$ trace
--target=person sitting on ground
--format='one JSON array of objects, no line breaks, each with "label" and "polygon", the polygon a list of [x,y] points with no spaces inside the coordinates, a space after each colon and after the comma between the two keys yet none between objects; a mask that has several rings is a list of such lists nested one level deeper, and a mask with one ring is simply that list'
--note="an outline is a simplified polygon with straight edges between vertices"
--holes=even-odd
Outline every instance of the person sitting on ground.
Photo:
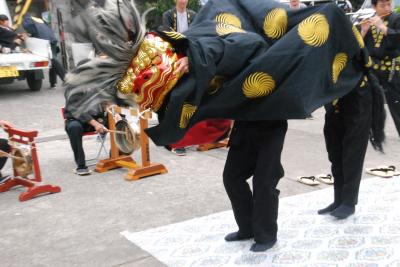
[{"label": "person sitting on ground", "polygon": [[11,49],[15,51],[16,47],[20,46],[26,38],[26,34],[18,34],[11,28],[9,23],[9,19],[6,15],[2,14],[0,14],[0,44],[2,47],[6,47]]},{"label": "person sitting on ground", "polygon": [[[10,151],[10,146],[8,145],[8,141],[9,140],[0,138],[0,183],[5,181],[8,177],[9,179],[9,175],[2,175],[1,171],[5,164],[7,160],[7,155]],[[11,128],[12,126],[9,122],[2,120],[0,120],[0,127],[3,128]]]}]

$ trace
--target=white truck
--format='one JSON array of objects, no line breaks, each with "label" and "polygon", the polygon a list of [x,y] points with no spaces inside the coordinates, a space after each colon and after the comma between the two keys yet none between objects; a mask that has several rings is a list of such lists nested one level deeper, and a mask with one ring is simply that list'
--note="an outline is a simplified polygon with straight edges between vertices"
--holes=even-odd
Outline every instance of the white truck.
[{"label": "white truck", "polygon": [[[15,53],[0,53],[0,84],[9,84],[16,80],[22,80],[26,79],[30,89],[34,91],[39,91],[42,86],[42,81],[44,78],[43,70],[51,68],[51,63],[52,53],[49,41],[35,38],[28,38],[25,42],[26,49],[20,49],[25,52]],[[5,0],[0,0],[0,14],[5,14],[10,17],[10,13]]]}]

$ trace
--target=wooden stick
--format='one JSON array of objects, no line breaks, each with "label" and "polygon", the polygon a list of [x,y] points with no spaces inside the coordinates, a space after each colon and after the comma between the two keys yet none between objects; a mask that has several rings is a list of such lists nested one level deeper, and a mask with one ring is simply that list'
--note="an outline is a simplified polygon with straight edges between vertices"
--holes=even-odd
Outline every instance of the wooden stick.
[{"label": "wooden stick", "polygon": [[21,157],[14,156],[0,149],[0,153],[4,154],[4,156],[5,154],[7,158],[11,158],[16,159],[25,160],[25,158]]},{"label": "wooden stick", "polygon": [[121,134],[125,134],[126,136],[127,133],[123,131],[112,130],[108,130],[108,132]]}]

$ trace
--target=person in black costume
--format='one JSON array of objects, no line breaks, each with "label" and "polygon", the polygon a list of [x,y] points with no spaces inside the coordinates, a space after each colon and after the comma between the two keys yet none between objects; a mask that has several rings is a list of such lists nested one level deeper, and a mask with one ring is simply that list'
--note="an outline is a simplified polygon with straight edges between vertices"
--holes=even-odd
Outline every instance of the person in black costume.
[{"label": "person in black costume", "polygon": [[387,103],[398,133],[400,136],[400,64],[397,58],[400,56],[400,15],[392,13],[392,0],[372,0],[371,3],[376,12],[376,16],[361,25],[361,32],[364,37],[366,47],[373,61],[373,69],[379,80],[379,82],[384,89]]},{"label": "person in black costume", "polygon": [[159,30],[171,31],[171,30],[179,32],[183,32],[188,29],[189,26],[193,20],[196,14],[196,12],[187,8],[188,0],[176,0],[176,7],[173,8],[163,13],[162,20],[162,25],[160,25]]}]

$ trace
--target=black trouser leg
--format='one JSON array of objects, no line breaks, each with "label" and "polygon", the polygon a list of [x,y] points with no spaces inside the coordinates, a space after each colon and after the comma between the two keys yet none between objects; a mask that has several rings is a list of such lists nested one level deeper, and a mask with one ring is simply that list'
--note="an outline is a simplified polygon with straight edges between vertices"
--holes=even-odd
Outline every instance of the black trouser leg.
[{"label": "black trouser leg", "polygon": [[389,109],[389,110],[394,121],[395,126],[400,137],[400,87],[393,83],[391,84],[386,83],[384,86],[386,99]]},{"label": "black trouser leg", "polygon": [[53,64],[53,59],[50,61],[52,62],[52,66],[49,70],[49,78],[50,84],[51,86],[55,86],[57,83],[57,78],[55,68]]},{"label": "black trouser leg", "polygon": [[57,82],[57,74],[63,82],[65,79],[66,71],[59,61],[57,59],[57,46],[55,45],[51,45],[53,56],[53,57],[51,60],[52,66],[50,70],[49,71],[49,77],[50,83],[51,85],[55,85]]},{"label": "black trouser leg", "polygon": [[51,85],[55,85],[57,82],[57,74],[63,82],[65,79],[66,72],[62,65],[60,64],[58,60],[54,59],[52,59],[51,62],[52,62],[52,66],[49,71],[49,77],[50,83]]},{"label": "black trouser leg", "polygon": [[[230,199],[236,221],[239,227],[239,231],[245,235],[254,234],[256,242],[264,243],[276,239],[277,229],[278,200],[279,192],[276,188],[277,183],[283,175],[283,169],[280,162],[280,158],[287,127],[287,121],[273,121],[271,122],[260,122],[244,123],[236,122],[231,135],[231,145],[226,162],[223,176],[225,188]],[[245,181],[252,176],[253,174],[253,195],[251,192],[248,183]],[[233,144],[238,137],[236,135],[240,136],[240,142]]]},{"label": "black trouser leg", "polygon": [[252,222],[253,198],[247,179],[253,175],[256,164],[256,157],[249,140],[243,140],[244,143],[237,145],[231,145],[228,154],[223,173],[223,180],[225,189],[231,202],[232,207],[236,222],[239,228],[239,232],[244,235],[253,235]]},{"label": "black trouser leg", "polygon": [[51,69],[54,69],[56,74],[57,74],[63,82],[65,79],[66,71],[59,61],[56,59],[52,59],[53,68]]},{"label": "black trouser leg", "polygon": [[284,174],[283,168],[281,164],[281,154],[287,129],[287,121],[281,121],[279,122],[273,122],[274,124],[268,131],[258,132],[254,139],[256,143],[257,153],[257,164],[253,178],[253,229],[255,241],[259,243],[265,243],[276,239],[278,228],[277,221],[278,217],[279,197],[280,192],[276,187],[280,179]]},{"label": "black trouser leg", "polygon": [[328,154],[329,161],[331,162],[331,171],[334,178],[334,203],[340,204],[341,202],[342,187],[344,183],[343,165],[342,150],[342,142],[344,134],[344,128],[340,114],[335,114],[333,106],[329,106],[326,110],[325,118],[324,133],[326,147]]},{"label": "black trouser leg", "polygon": [[70,143],[74,154],[74,158],[78,168],[81,168],[86,167],[85,156],[82,143],[82,138],[84,130],[83,126],[79,121],[75,120],[67,120],[65,129],[69,137]]},{"label": "black trouser leg", "polygon": [[345,132],[343,140],[343,171],[345,179],[342,191],[342,204],[353,206],[357,204],[359,190],[362,174],[365,156],[367,150],[369,138],[369,131],[371,127],[372,115],[372,97],[369,92],[361,96],[357,94],[352,94],[349,98],[345,98],[343,104],[344,113],[345,113],[343,120]]},{"label": "black trouser leg", "polygon": [[[10,146],[8,144],[8,140],[6,139],[0,139],[0,150],[4,151],[8,153],[10,152]],[[7,157],[0,157],[0,172],[1,170],[4,166],[7,160]]]},{"label": "black trouser leg", "polygon": [[[339,100],[339,113],[334,113],[333,109],[327,111],[324,131],[329,159],[332,164],[332,172],[335,179],[334,187],[335,195],[335,202],[341,204],[345,204],[349,206],[357,205],[359,188],[361,179],[364,160],[368,144],[369,132],[371,124],[372,101],[370,91],[365,91],[362,96],[357,92],[353,92]],[[364,90],[370,90],[366,88]]]}]

